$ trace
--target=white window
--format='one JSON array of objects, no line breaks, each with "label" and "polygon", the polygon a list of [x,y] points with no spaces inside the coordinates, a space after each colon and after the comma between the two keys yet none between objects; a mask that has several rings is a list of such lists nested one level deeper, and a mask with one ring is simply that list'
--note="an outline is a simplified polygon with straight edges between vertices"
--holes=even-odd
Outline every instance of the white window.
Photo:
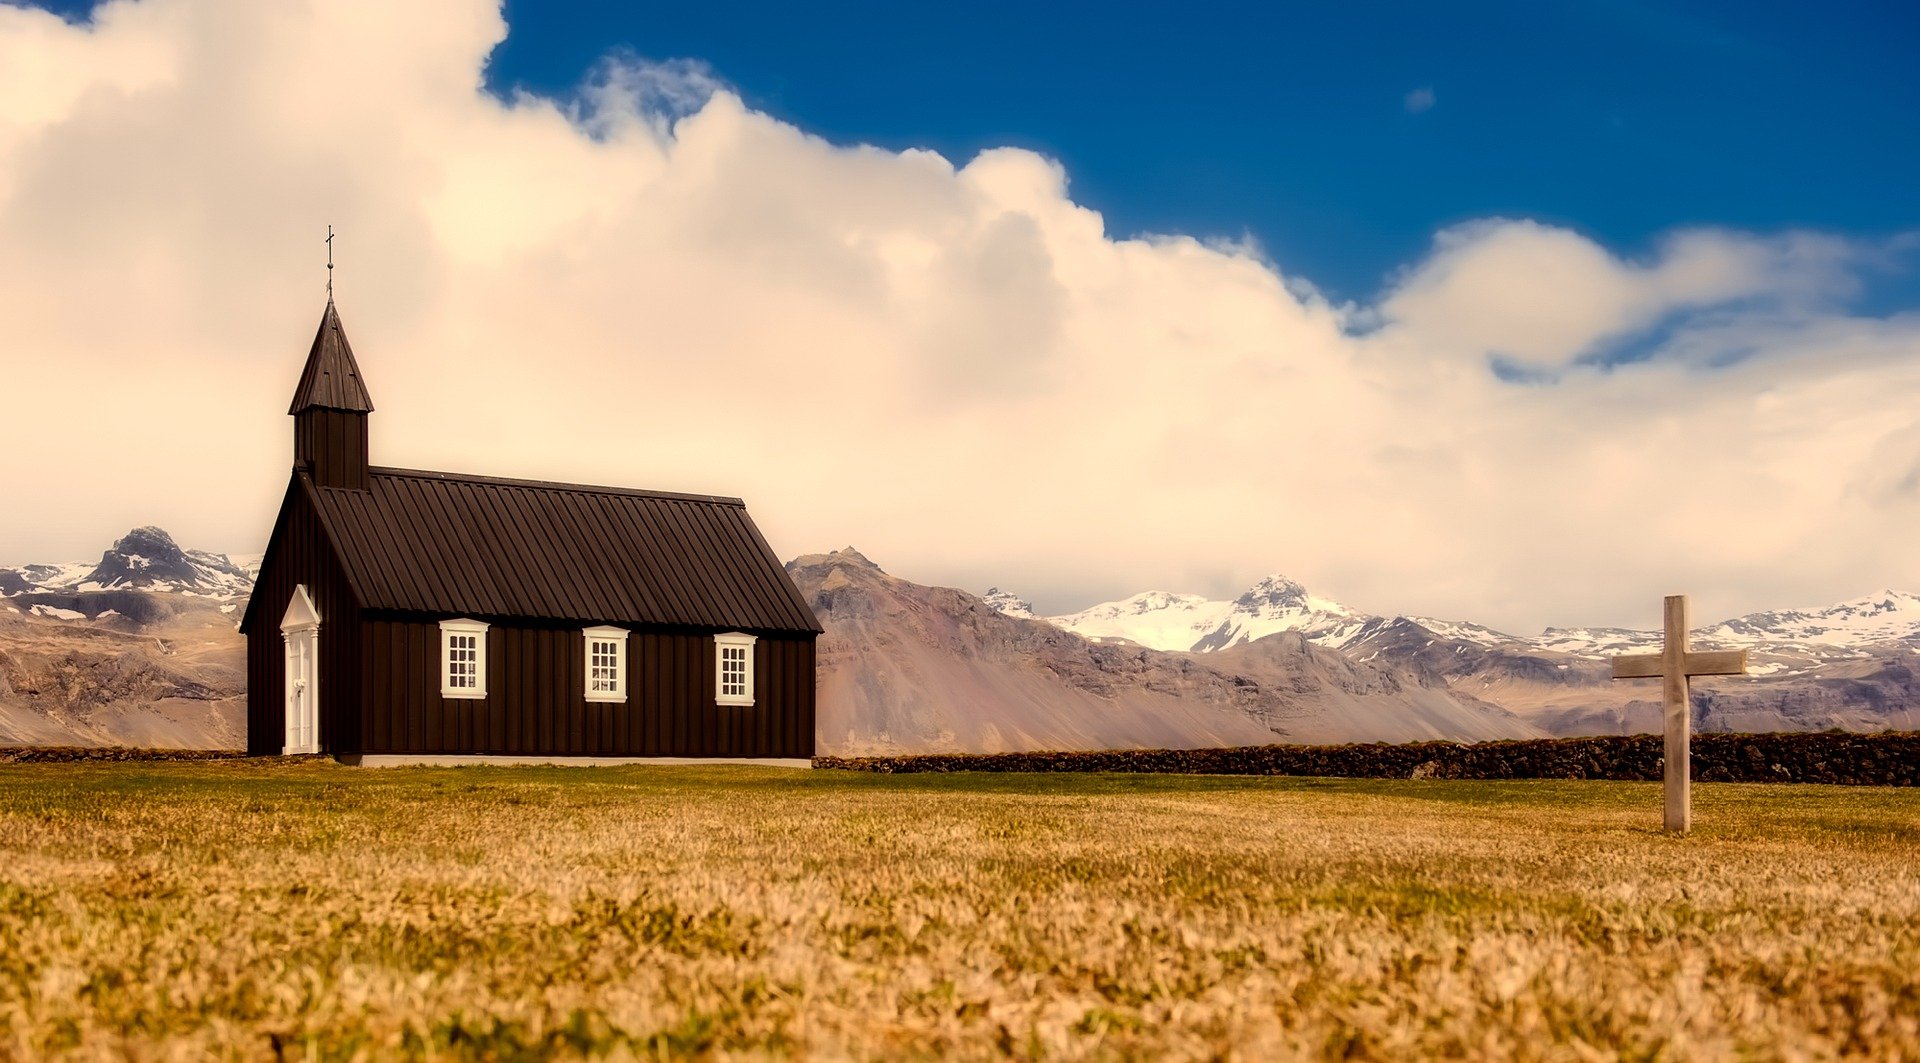
[{"label": "white window", "polygon": [[486,623],[468,619],[442,620],[442,695],[449,698],[482,699],[486,697],[487,654]]},{"label": "white window", "polygon": [[716,655],[716,700],[717,704],[749,706],[754,704],[754,688],[753,647],[757,637],[741,633],[727,633],[715,635]]},{"label": "white window", "polygon": [[590,702],[623,702],[627,701],[626,656],[628,631],[615,627],[593,627],[584,630],[585,661],[585,699]]}]

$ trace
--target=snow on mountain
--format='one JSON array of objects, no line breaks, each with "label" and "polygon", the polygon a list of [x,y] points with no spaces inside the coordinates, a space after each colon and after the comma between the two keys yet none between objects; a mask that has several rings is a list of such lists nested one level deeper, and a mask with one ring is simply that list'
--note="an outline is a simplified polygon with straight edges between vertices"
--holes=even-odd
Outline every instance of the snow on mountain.
[{"label": "snow on mountain", "polygon": [[1219,629],[1232,613],[1234,603],[1209,600],[1199,595],[1150,591],[1119,601],[1104,603],[1074,614],[1045,618],[1055,625],[1092,640],[1102,642],[1123,641],[1158,650],[1189,650]]},{"label": "snow on mountain", "polygon": [[[1283,631],[1296,631],[1320,646],[1350,649],[1387,619],[1353,611],[1334,600],[1311,594],[1297,582],[1279,575],[1266,577],[1230,602],[1197,595],[1154,590],[1070,614],[1044,618],[1055,625],[1097,641],[1124,641],[1154,649],[1209,652],[1247,643]],[[1753,649],[1755,674],[1790,673],[1823,660],[1862,656],[1864,646],[1888,641],[1911,640],[1920,651],[1920,595],[1888,590],[1819,609],[1757,612],[1693,630],[1692,640],[1699,649]],[[1424,628],[1438,640],[1511,650],[1553,653],[1593,659],[1631,653],[1657,652],[1662,642],[1661,631],[1605,627],[1548,628],[1538,636],[1517,636],[1475,623],[1408,615],[1400,618]],[[1009,611],[992,598],[988,602],[1004,613]]]},{"label": "snow on mountain", "polygon": [[1023,619],[1037,619],[1032,607],[1031,603],[997,587],[987,589],[981,600],[995,611],[1006,616]]},{"label": "snow on mountain", "polygon": [[1402,618],[1422,627],[1443,639],[1471,643],[1487,647],[1524,644],[1529,641],[1482,625],[1463,621],[1451,621],[1418,616],[1408,616]]},{"label": "snow on mountain", "polygon": [[1706,629],[1702,637],[1732,646],[1771,642],[1795,642],[1850,647],[1876,642],[1911,639],[1920,636],[1920,595],[1887,590],[1812,611],[1794,610],[1755,612]]},{"label": "snow on mountain", "polygon": [[1331,600],[1312,595],[1297,582],[1279,575],[1264,578],[1230,602],[1211,600],[1199,595],[1152,591],[1114,602],[1103,603],[1077,613],[1046,618],[1055,625],[1097,641],[1123,641],[1153,649],[1206,652],[1243,644],[1278,632],[1298,631],[1315,644],[1338,647],[1353,637],[1369,618]]},{"label": "snow on mountain", "polygon": [[[1887,590],[1822,608],[1756,612],[1691,630],[1690,641],[1698,647],[1710,649],[1748,649],[1764,654],[1812,660],[1860,656],[1863,647],[1883,642],[1920,640],[1920,595]],[[1660,631],[1613,628],[1550,628],[1540,636],[1525,641],[1534,648],[1588,657],[1599,657],[1636,652],[1656,652],[1663,639]]]},{"label": "snow on mountain", "polygon": [[84,592],[127,589],[182,593],[226,600],[243,597],[251,591],[260,560],[257,555],[244,555],[238,560],[222,554],[181,548],[165,530],[152,526],[133,529],[104,552],[99,561],[58,564],[35,564],[0,570],[0,595],[9,596],[37,592]]},{"label": "snow on mountain", "polygon": [[1560,628],[1548,627],[1541,635],[1520,640],[1534,649],[1592,658],[1642,652],[1657,652],[1663,644],[1663,633],[1658,630],[1640,630],[1604,627],[1584,628]]},{"label": "snow on mountain", "polygon": [[1350,640],[1371,617],[1353,612],[1336,601],[1312,595],[1298,582],[1278,575],[1264,578],[1231,602],[1231,608],[1219,626],[1192,646],[1195,651],[1205,652],[1228,648],[1281,632],[1295,631],[1318,645],[1339,647]]}]

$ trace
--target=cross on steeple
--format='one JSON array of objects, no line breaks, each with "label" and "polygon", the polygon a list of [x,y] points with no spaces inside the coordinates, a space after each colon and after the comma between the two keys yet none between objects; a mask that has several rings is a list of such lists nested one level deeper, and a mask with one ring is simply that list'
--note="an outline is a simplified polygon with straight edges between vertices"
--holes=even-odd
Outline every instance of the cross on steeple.
[{"label": "cross on steeple", "polygon": [[329,305],[333,300],[333,277],[332,272],[334,268],[332,243],[334,238],[333,228],[328,224],[325,242],[327,246],[327,272],[326,292]]}]

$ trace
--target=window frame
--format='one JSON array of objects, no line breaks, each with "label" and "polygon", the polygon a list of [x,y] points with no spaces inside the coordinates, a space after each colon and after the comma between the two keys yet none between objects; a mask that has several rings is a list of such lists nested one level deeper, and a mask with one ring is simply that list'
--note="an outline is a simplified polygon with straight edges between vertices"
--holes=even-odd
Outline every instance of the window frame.
[{"label": "window frame", "polygon": [[[623,628],[608,626],[597,626],[583,629],[583,694],[588,703],[625,703],[628,699],[628,644],[630,632]],[[596,642],[614,644],[614,685],[611,691],[594,690],[594,648]]]},{"label": "window frame", "polygon": [[[714,656],[715,704],[727,706],[751,706],[755,704],[755,658],[754,647],[757,641],[757,636],[739,632],[728,632],[714,635],[715,652]],[[740,648],[744,650],[744,671],[742,678],[743,694],[726,694],[726,652],[727,648]]]},{"label": "window frame", "polygon": [[[487,696],[488,632],[490,624],[467,618],[441,620],[441,652],[439,668],[441,681],[441,695],[445,698],[464,700],[484,700]],[[452,666],[453,639],[457,636],[473,636],[475,640],[475,684],[472,688],[452,686]]]}]

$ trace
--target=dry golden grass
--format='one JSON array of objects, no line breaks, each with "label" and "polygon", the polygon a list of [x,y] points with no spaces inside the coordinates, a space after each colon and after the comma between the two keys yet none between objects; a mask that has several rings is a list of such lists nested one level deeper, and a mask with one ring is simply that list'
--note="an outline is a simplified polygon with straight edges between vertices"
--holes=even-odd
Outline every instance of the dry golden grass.
[{"label": "dry golden grass", "polygon": [[694,1054],[833,1057],[1085,1057],[1920,1058],[1920,791],[1701,785],[1693,838],[1661,836],[1654,785],[1589,782],[1387,782],[1127,776],[883,776],[722,768],[354,770],[323,762],[0,767],[0,1056],[380,1058]]}]

